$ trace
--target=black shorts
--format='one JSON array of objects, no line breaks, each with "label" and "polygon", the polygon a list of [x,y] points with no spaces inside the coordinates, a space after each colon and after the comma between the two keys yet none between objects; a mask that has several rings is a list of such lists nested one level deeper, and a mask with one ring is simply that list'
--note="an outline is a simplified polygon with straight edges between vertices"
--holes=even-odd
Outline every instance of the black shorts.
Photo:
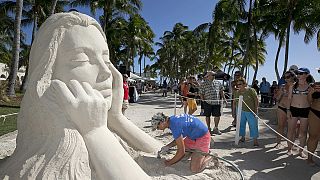
[{"label": "black shorts", "polygon": [[215,117],[220,117],[221,115],[221,105],[211,105],[206,102],[203,103],[204,107],[204,114],[206,117],[210,117],[211,115]]},{"label": "black shorts", "polygon": [[309,107],[307,108],[299,108],[291,106],[290,105],[290,109],[292,116],[293,117],[308,118],[310,108]]}]

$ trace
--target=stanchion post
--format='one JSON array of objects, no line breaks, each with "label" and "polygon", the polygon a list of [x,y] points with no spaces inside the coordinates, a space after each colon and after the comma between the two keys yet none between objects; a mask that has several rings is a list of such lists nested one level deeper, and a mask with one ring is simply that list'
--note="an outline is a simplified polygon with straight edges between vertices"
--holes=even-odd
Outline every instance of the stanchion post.
[{"label": "stanchion post", "polygon": [[174,115],[176,115],[176,107],[177,101],[176,103],[177,99],[177,95],[175,91],[174,96],[174,100],[175,98],[174,103]]},{"label": "stanchion post", "polygon": [[239,139],[239,135],[240,124],[241,116],[242,106],[243,100],[243,96],[239,96],[239,98],[237,110],[237,113],[236,120],[237,118],[236,127],[235,141],[235,145],[238,145],[240,137]]}]

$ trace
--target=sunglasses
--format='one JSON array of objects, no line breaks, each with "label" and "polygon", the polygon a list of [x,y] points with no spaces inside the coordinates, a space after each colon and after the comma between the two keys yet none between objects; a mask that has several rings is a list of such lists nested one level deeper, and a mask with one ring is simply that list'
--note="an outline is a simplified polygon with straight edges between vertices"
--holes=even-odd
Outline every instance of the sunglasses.
[{"label": "sunglasses", "polygon": [[284,78],[286,79],[290,79],[292,77],[290,76],[285,76]]}]

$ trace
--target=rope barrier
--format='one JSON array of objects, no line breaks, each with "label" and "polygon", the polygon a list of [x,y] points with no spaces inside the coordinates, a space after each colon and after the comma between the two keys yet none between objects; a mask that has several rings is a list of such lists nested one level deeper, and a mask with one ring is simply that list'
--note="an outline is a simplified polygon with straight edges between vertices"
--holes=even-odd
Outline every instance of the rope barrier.
[{"label": "rope barrier", "polygon": [[19,114],[17,113],[12,113],[10,114],[0,115],[0,118],[4,118],[2,124],[4,124],[6,120],[6,117],[9,116]]},{"label": "rope barrier", "polygon": [[[223,161],[230,165],[231,165],[232,168],[239,173],[241,178],[239,179],[244,180],[244,176],[242,171],[240,170],[236,164],[222,157],[220,157],[216,154],[210,153],[213,151],[209,150],[209,153],[205,153],[198,150],[192,149],[186,149],[185,152],[194,153],[198,153],[204,156],[208,156],[208,155],[216,159],[222,160]],[[157,156],[158,160],[159,159],[161,158],[161,154],[167,154],[172,152],[170,151],[177,151],[177,149],[171,148],[168,151],[164,152],[158,151]]]},{"label": "rope barrier", "polygon": [[[300,149],[301,149],[314,156],[319,159],[320,159],[320,157],[317,155],[298,145],[282,135],[282,134],[279,133],[267,124],[255,113],[252,110],[247,104],[246,102],[242,100],[242,101],[255,116],[258,120],[259,120],[267,127],[275,133],[284,139],[296,146]],[[239,103],[238,106],[238,110],[236,130],[235,144],[237,145],[238,144],[239,136],[239,130],[240,124],[241,112],[242,106],[239,106]],[[181,96],[180,94],[180,97],[183,97],[189,99],[193,99],[203,101],[223,101],[221,100],[205,100],[193,98],[185,97],[187,96]],[[227,101],[235,100],[239,100],[242,98],[238,97],[240,98],[228,99]],[[262,108],[265,109],[277,109],[275,108]],[[176,95],[175,97],[175,103],[176,101]],[[176,102],[175,105],[176,107]]]},{"label": "rope barrier", "polygon": [[245,101],[243,101],[243,102],[250,111],[254,114],[257,119],[261,121],[264,125],[270,129],[278,135],[286,140],[296,146],[300,149],[303,150],[317,158],[320,159],[320,157],[317,155],[298,145],[282,135],[282,134],[279,133],[263,121],[257,114],[252,111]]},{"label": "rope barrier", "polygon": [[180,95],[178,96],[181,98],[192,99],[201,101],[210,102],[215,102],[226,101],[230,101],[238,99],[238,98],[231,99],[221,100],[204,100],[197,98],[191,98],[186,96]]}]

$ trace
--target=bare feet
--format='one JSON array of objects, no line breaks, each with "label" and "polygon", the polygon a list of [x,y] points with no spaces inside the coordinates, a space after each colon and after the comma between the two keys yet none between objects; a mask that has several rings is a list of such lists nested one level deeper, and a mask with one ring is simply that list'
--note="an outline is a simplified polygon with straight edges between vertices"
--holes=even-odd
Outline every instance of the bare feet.
[{"label": "bare feet", "polygon": [[203,161],[203,164],[200,171],[201,172],[207,167],[209,163],[213,158],[212,156],[208,155],[207,155]]}]

